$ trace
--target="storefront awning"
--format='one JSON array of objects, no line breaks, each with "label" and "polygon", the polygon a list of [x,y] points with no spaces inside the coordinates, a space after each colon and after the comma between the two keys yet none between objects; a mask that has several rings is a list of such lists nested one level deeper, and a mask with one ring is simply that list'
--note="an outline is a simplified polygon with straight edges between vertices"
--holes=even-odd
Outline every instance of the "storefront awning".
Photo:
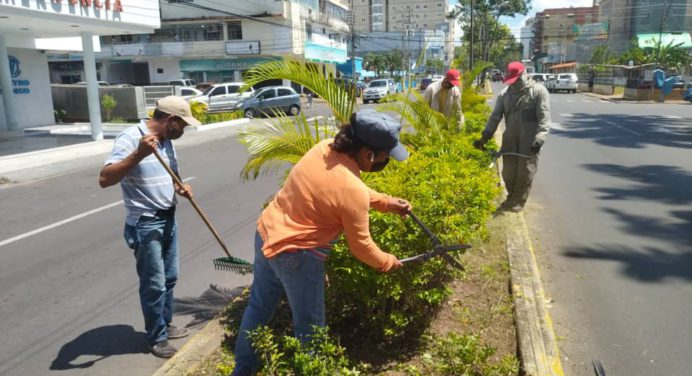
[{"label": "storefront awning", "polygon": [[[692,48],[692,39],[689,33],[662,33],[661,36],[662,45],[666,46],[670,45],[682,48]],[[637,34],[639,48],[656,48],[659,38],[659,33],[651,33],[649,34]]]},{"label": "storefront awning", "polygon": [[571,62],[569,63],[559,64],[548,67],[549,70],[559,69],[566,68],[571,68],[576,66],[576,62]]}]

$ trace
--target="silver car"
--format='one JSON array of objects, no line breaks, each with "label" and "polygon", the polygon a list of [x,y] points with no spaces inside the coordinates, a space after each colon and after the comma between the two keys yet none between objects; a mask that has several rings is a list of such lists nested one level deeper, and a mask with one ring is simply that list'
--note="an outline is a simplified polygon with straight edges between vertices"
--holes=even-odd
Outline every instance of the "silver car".
[{"label": "silver car", "polygon": [[231,83],[226,83],[216,84],[208,88],[200,95],[188,98],[188,102],[201,102],[206,103],[208,107],[208,111],[212,111],[233,110],[238,102],[242,99],[251,96],[255,89],[250,88],[241,94],[238,90],[245,85],[243,82],[233,82]]},{"label": "silver car", "polygon": [[243,99],[235,105],[235,110],[242,110],[246,118],[253,118],[263,114],[270,115],[275,111],[297,116],[301,110],[301,105],[300,96],[292,87],[279,86],[274,87],[267,87],[259,89],[252,95]]},{"label": "silver car", "polygon": [[371,81],[365,89],[364,89],[362,94],[363,98],[363,103],[369,103],[370,101],[374,101],[378,102],[388,94],[392,94],[399,93],[395,81],[392,79],[379,79]]}]

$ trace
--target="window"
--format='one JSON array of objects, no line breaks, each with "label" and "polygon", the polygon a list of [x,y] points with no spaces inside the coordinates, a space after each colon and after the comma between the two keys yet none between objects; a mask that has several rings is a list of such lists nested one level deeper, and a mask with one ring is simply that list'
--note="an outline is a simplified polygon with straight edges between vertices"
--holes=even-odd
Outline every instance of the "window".
[{"label": "window", "polygon": [[190,89],[182,89],[181,91],[181,95],[184,96],[191,95],[195,95],[195,91]]},{"label": "window", "polygon": [[228,93],[230,94],[237,93],[240,87],[241,86],[233,85],[231,86],[227,86]]},{"label": "window", "polygon": [[415,7],[416,9],[420,9],[420,5],[416,5]]},{"label": "window", "polygon": [[227,23],[228,29],[228,40],[242,40],[243,38],[241,21],[233,21]]},{"label": "window", "polygon": [[428,8],[428,5],[423,5],[423,8],[426,9]]},{"label": "window", "polygon": [[225,86],[221,86],[216,88],[210,94],[211,96],[224,95],[226,94],[226,88]]},{"label": "window", "polygon": [[222,30],[222,25],[216,24],[211,24],[209,25],[205,25],[203,26],[204,30],[204,40],[209,41],[217,40],[221,40]]},{"label": "window", "polygon": [[278,91],[278,96],[280,97],[285,96],[289,96],[294,94],[291,90],[284,88],[279,88]]},{"label": "window", "polygon": [[260,94],[259,97],[261,99],[268,99],[273,98],[277,95],[275,95],[275,90],[273,89],[268,89]]},{"label": "window", "polygon": [[444,5],[442,3],[438,3],[437,6],[439,8],[440,8]]}]

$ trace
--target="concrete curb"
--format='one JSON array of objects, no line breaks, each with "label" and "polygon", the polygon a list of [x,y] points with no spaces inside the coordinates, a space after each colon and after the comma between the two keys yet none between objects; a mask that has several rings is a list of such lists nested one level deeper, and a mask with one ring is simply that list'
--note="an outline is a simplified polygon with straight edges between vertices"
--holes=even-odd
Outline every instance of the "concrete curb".
[{"label": "concrete curb", "polygon": [[205,327],[190,338],[178,351],[175,355],[164,363],[152,376],[182,376],[187,375],[197,370],[220,346],[224,337],[224,327],[219,318],[217,317],[205,325]]},{"label": "concrete curb", "polygon": [[[506,235],[506,248],[508,255],[510,267],[511,289],[514,302],[518,344],[522,375],[527,376],[564,376],[564,371],[562,367],[551,316],[547,306],[538,266],[523,213],[516,213],[508,212],[503,215],[509,216],[511,229]],[[501,145],[501,134],[504,130],[504,121],[495,135],[496,144]],[[501,158],[497,162],[498,172],[502,170],[503,162]],[[500,182],[506,193],[504,182],[500,177]]]},{"label": "concrete curb", "polygon": [[509,258],[511,277],[511,287],[515,308],[515,317],[521,362],[524,374],[528,376],[564,376],[558,348],[550,314],[547,308],[545,296],[538,267],[524,217],[522,213],[512,214],[513,229],[507,234],[506,246]]}]

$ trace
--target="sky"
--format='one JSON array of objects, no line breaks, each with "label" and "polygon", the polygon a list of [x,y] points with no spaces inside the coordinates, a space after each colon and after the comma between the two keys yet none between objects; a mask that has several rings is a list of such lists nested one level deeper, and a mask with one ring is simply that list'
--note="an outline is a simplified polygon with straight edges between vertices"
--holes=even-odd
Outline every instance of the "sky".
[{"label": "sky", "polygon": [[[519,38],[520,34],[520,30],[524,25],[525,20],[530,17],[534,16],[536,12],[541,11],[547,8],[561,8],[591,6],[593,4],[593,0],[534,0],[530,2],[531,8],[529,12],[526,16],[520,15],[512,18],[504,17],[500,17],[500,22],[507,24],[510,28],[515,37]],[[449,0],[450,8],[459,2],[456,0]],[[460,25],[457,25],[457,30],[456,35],[461,36]]]}]

